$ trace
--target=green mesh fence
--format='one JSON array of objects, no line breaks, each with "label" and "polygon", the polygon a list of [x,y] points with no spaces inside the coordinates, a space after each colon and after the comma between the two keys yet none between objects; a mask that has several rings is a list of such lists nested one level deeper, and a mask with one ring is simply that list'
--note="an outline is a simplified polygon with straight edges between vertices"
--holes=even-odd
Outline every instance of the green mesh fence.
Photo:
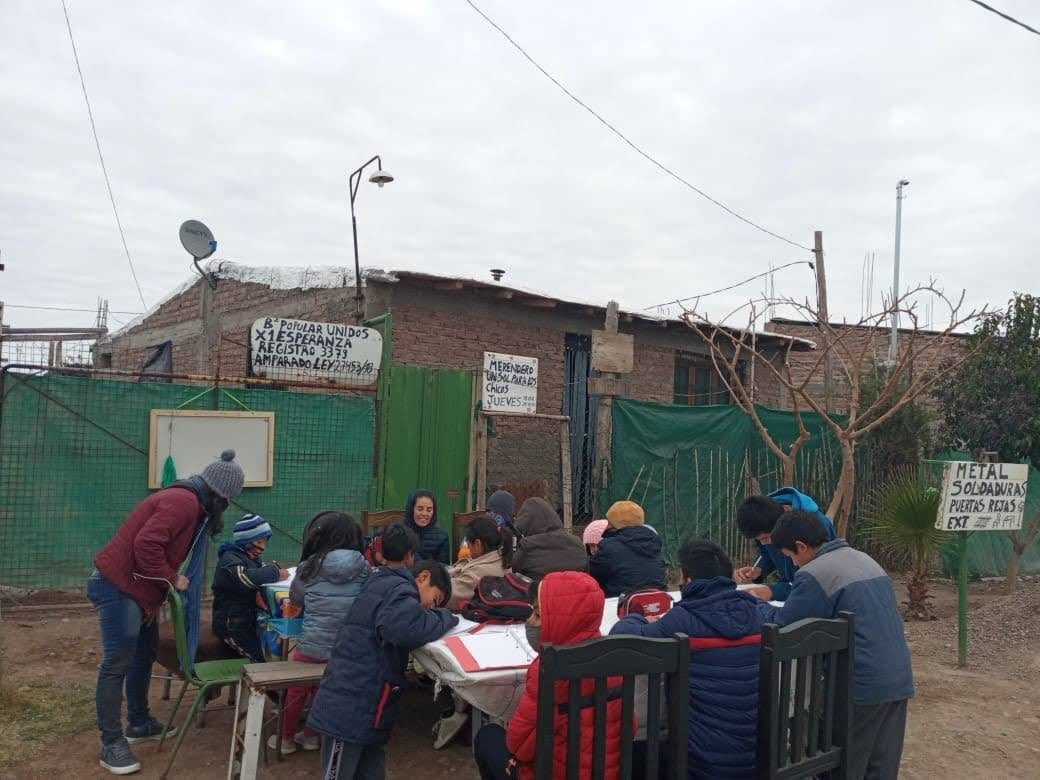
[{"label": "green mesh fence", "polygon": [[301,530],[312,515],[323,509],[341,509],[356,514],[366,507],[373,469],[374,399],[364,397],[269,390],[229,390],[171,384],[112,381],[55,375],[41,376],[8,373],[4,376],[0,426],[0,585],[21,588],[81,588],[92,567],[92,559],[137,502],[149,494],[147,483],[150,410],[157,409],[268,411],[275,413],[274,484],[268,488],[248,488],[225,515],[225,535],[244,510],[264,515],[276,531],[265,557],[292,564],[299,558]]}]

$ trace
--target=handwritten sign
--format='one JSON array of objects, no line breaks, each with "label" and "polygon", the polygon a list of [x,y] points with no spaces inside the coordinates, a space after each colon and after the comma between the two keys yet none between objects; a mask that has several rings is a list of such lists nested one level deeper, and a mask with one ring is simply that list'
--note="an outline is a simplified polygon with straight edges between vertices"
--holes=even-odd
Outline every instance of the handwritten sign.
[{"label": "handwritten sign", "polygon": [[1021,529],[1026,502],[1028,471],[1028,464],[949,462],[944,466],[942,497],[935,528],[950,531],[1011,530]]},{"label": "handwritten sign", "polygon": [[488,352],[484,352],[483,410],[490,412],[496,411],[529,414],[536,414],[537,404],[538,362],[536,358],[524,357]]},{"label": "handwritten sign", "polygon": [[266,317],[255,320],[251,328],[251,357],[253,374],[270,378],[296,380],[329,379],[350,384],[365,385],[374,383],[378,376],[382,354],[382,336],[377,330],[351,325]]}]

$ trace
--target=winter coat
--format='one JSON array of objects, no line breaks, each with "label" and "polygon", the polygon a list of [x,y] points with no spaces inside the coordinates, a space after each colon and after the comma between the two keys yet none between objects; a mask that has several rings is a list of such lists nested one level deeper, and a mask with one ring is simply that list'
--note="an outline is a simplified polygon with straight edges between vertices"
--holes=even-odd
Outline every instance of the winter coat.
[{"label": "winter coat", "polygon": [[414,508],[418,497],[415,492],[409,496],[406,506],[405,515],[405,523],[418,537],[419,545],[415,553],[416,561],[425,560],[434,560],[446,565],[450,563],[450,541],[447,532],[439,526],[435,503],[433,517],[430,523],[424,527],[418,526],[414,519]]},{"label": "winter coat", "polygon": [[855,704],[874,705],[912,698],[914,691],[910,654],[904,633],[904,626],[890,578],[881,566],[865,553],[851,548],[844,539],[836,539],[821,546],[813,559],[795,574],[793,587],[782,608],[773,607],[763,602],[760,606],[768,621],[786,625],[805,618],[836,618],[841,611],[852,611],[855,616],[854,672]]},{"label": "winter coat", "polygon": [[501,550],[496,549],[477,558],[458,562],[449,569],[452,586],[452,596],[448,606],[453,612],[461,609],[463,605],[473,597],[477,584],[481,578],[486,576],[497,577],[503,576],[504,570]]},{"label": "winter coat", "polygon": [[512,570],[536,580],[552,572],[565,571],[585,572],[588,568],[588,556],[580,539],[564,529],[561,520],[546,500],[539,498],[529,498],[523,505],[513,525],[521,536],[513,561]]},{"label": "winter coat", "polygon": [[[762,581],[775,570],[779,579],[771,585],[773,600],[784,601],[790,592],[797,567],[791,559],[771,544],[757,543],[761,562],[757,565],[763,570],[758,581]],[[828,538],[832,540],[836,537],[834,526],[830,519],[820,511],[818,506],[812,498],[791,487],[786,487],[770,493],[768,497],[793,509],[809,511],[815,514],[828,532]]]},{"label": "winter coat", "polygon": [[440,638],[457,623],[458,619],[445,609],[426,610],[421,606],[415,579],[407,569],[399,566],[386,566],[378,569],[368,576],[338,635],[311,709],[307,725],[322,734],[355,745],[383,744],[389,739],[397,714],[399,700],[406,684],[405,673],[409,653],[416,648]]},{"label": "winter coat", "polygon": [[303,607],[303,626],[297,647],[300,652],[310,657],[325,660],[329,658],[340,629],[343,625],[368,576],[369,566],[363,555],[355,550],[337,549],[328,552],[323,559],[320,570],[312,574],[305,582],[299,575],[299,569],[290,587],[290,601]]},{"label": "winter coat", "polygon": [[280,569],[276,563],[265,564],[258,558],[253,560],[243,548],[233,543],[225,543],[220,549],[212,586],[214,596],[212,616],[213,633],[220,638],[233,637],[240,632],[256,631],[257,608],[257,594],[262,592],[263,586],[279,581]]},{"label": "winter coat", "polygon": [[94,558],[94,566],[102,576],[139,605],[144,612],[153,613],[161,607],[171,584],[175,581],[180,567],[188,555],[207,513],[198,495],[189,488],[171,487],[152,494],[135,507],[111,539]]},{"label": "winter coat", "polygon": [[[604,596],[596,582],[586,574],[575,572],[552,573],[542,581],[539,592],[542,625],[540,637],[543,644],[567,646],[598,637],[604,609]],[[536,741],[538,683],[540,659],[536,658],[527,671],[525,688],[520,701],[507,727],[506,740],[509,751],[518,760],[520,780],[531,780],[534,776]],[[615,698],[607,704],[605,760],[605,779],[618,778],[620,767],[622,702]],[[593,754],[594,709],[590,704],[581,710],[579,779],[588,780],[592,777]],[[553,780],[563,780],[567,777],[567,714],[557,709],[554,718]],[[569,684],[566,680],[555,683],[554,702],[558,705],[567,703]],[[582,681],[582,694],[587,697],[594,692],[595,684],[592,678]],[[607,680],[608,689],[621,687],[622,677],[612,677]]]},{"label": "winter coat", "polygon": [[657,622],[649,623],[640,615],[627,615],[610,632],[665,639],[681,632],[690,637],[688,716],[688,777],[706,780],[717,778],[755,778],[758,688],[761,630],[764,620],[755,597],[737,590],[733,581],[725,577],[690,581],[682,589],[682,599]]},{"label": "winter coat", "polygon": [[598,550],[589,561],[589,572],[599,583],[608,598],[643,588],[665,589],[665,570],[660,537],[654,530],[644,525],[625,527],[615,531],[608,531],[601,539]]}]

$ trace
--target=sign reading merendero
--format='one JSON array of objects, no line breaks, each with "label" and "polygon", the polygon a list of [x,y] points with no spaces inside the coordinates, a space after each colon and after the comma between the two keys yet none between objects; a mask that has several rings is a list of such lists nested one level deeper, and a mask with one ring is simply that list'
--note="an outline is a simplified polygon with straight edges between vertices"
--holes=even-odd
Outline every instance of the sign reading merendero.
[{"label": "sign reading merendero", "polygon": [[377,381],[382,355],[382,334],[374,329],[351,325],[266,317],[253,321],[250,338],[252,371],[254,375],[274,379],[297,380],[329,379],[340,383],[356,385],[368,385]]},{"label": "sign reading merendero", "polygon": [[482,402],[482,409],[487,412],[509,412],[525,414],[535,414],[537,407],[538,361],[534,358],[484,352],[484,376]]},{"label": "sign reading merendero", "polygon": [[1028,472],[1028,464],[949,462],[944,467],[942,497],[935,528],[951,531],[1021,530],[1026,501]]}]

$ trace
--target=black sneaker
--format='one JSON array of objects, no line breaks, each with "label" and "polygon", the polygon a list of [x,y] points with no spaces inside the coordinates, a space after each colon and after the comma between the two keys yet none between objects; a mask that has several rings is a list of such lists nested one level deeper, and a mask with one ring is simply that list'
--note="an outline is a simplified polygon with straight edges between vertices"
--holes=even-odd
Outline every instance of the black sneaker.
[{"label": "black sneaker", "polygon": [[141,766],[131,751],[126,739],[122,738],[114,742],[103,746],[100,755],[100,766],[114,774],[121,775],[126,775],[138,772]]},{"label": "black sneaker", "polygon": [[[131,744],[143,741],[157,739],[161,737],[163,731],[164,725],[153,718],[148,723],[141,726],[128,726],[125,733],[126,741]],[[177,727],[171,725],[167,733],[167,737],[175,736],[177,732]]]}]

